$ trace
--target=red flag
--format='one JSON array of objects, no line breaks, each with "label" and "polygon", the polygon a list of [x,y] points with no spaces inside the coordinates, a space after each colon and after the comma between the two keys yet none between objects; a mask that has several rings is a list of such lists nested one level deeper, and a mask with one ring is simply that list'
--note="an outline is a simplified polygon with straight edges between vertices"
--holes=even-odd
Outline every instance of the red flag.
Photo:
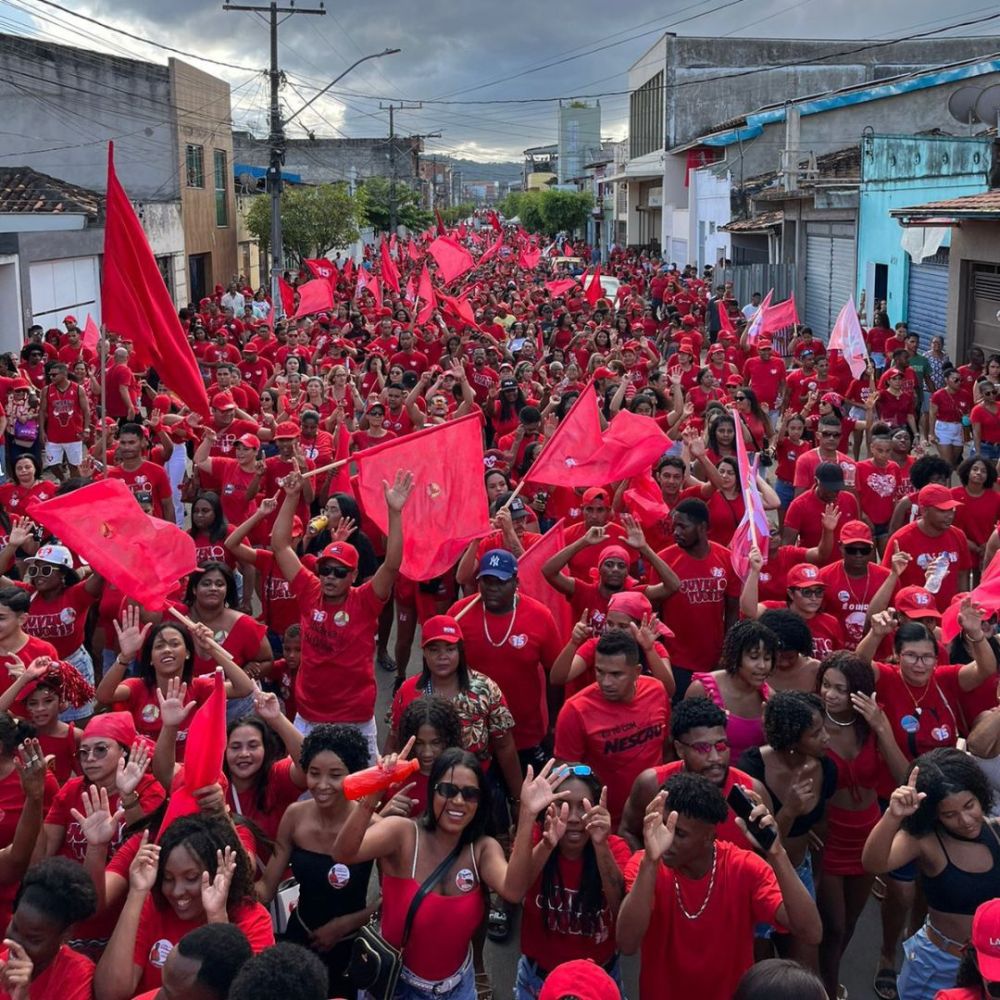
[{"label": "red flag", "polygon": [[145,514],[129,489],[121,480],[109,479],[95,482],[65,495],[42,502],[33,499],[26,512],[92,566],[94,570],[148,610],[162,610],[167,596],[175,589],[179,581],[197,568],[193,538],[173,524]]},{"label": "red flag", "polygon": [[380,250],[381,256],[381,275],[387,286],[399,296],[400,292],[399,272],[394,262],[390,257],[388,244],[383,240]]},{"label": "red flag", "polygon": [[518,262],[518,266],[525,270],[533,270],[538,264],[541,258],[541,251],[536,248],[525,248],[520,251]]},{"label": "red flag", "polygon": [[502,231],[495,242],[482,253],[477,264],[481,265],[486,263],[498,254],[504,243],[504,239]]},{"label": "red flag", "polygon": [[435,209],[436,225],[436,232],[439,237],[443,237],[447,235],[447,230],[439,210]]},{"label": "red flag", "polygon": [[438,237],[428,246],[428,252],[435,258],[444,283],[449,284],[468,271],[475,265],[471,253],[452,239],[448,237]]},{"label": "red flag", "polygon": [[720,332],[724,332],[736,335],[736,331],[731,317],[724,301],[720,299],[716,304],[720,327]]},{"label": "red flag", "polygon": [[411,260],[415,262],[419,261],[421,257],[421,253],[416,244],[415,240],[411,238],[408,242],[407,249],[408,254]]},{"label": "red flag", "polygon": [[853,378],[860,378],[867,368],[868,353],[852,295],[848,301],[841,309],[830,335],[828,346],[830,350],[840,350],[851,371]]},{"label": "red flag", "polygon": [[566,242],[563,247],[562,255],[568,257],[574,257],[575,253],[574,249],[570,243]]},{"label": "red flag", "polygon": [[553,281],[545,282],[545,287],[553,297],[558,297],[563,296],[571,289],[577,285],[576,279],[570,278],[565,279],[558,279]]},{"label": "red flag", "polygon": [[601,444],[601,427],[598,412],[596,394],[592,383],[588,383],[558,426],[552,437],[547,441],[530,471],[530,480],[545,483],[573,486],[580,485],[589,486],[597,483],[587,475],[582,480],[575,475],[578,468],[587,464],[590,456],[597,452]]},{"label": "red flag", "polygon": [[554,589],[541,573],[541,566],[566,545],[563,527],[565,519],[561,519],[518,559],[518,591],[542,602],[552,613],[556,623],[560,642],[565,643],[569,638],[574,622],[570,605],[563,595]]},{"label": "red flag", "polygon": [[[324,496],[336,493],[345,493],[353,497],[354,491],[351,481],[349,464],[344,464],[338,469],[331,471]],[[339,462],[348,459],[351,437],[351,433],[342,421],[337,427],[334,433],[335,447],[331,462]]]},{"label": "red flag", "polygon": [[628,410],[622,410],[613,419],[604,434],[599,450],[591,456],[586,467],[591,470],[590,486],[627,478],[648,470],[674,443],[664,434],[652,418],[635,414]]},{"label": "red flag", "polygon": [[414,275],[410,273],[403,296],[404,300],[412,304],[415,302],[416,288]]},{"label": "red flag", "polygon": [[388,522],[382,482],[392,482],[397,470],[408,469],[414,473],[414,489],[403,512],[403,548],[402,573],[416,581],[432,579],[451,568],[471,540],[484,536],[491,530],[486,499],[480,479],[468,472],[483,467],[481,419],[477,412],[465,417],[365,450],[359,458],[359,501],[367,514],[385,534]]},{"label": "red flag", "polygon": [[375,275],[368,274],[367,285],[368,291],[373,295],[375,310],[381,310],[383,305],[383,299],[380,279]]},{"label": "red flag", "polygon": [[332,262],[324,258],[319,259],[304,259],[303,263],[314,278],[328,281],[334,288],[336,284],[336,269]]},{"label": "red flag", "polygon": [[294,299],[295,293],[293,287],[283,278],[279,276],[278,281],[282,310],[285,316],[292,316],[295,311],[295,303]]},{"label": "red flag", "polygon": [[494,210],[489,210],[487,214],[487,218],[490,225],[497,234],[502,234],[503,229],[497,214]]},{"label": "red flag", "polygon": [[[986,568],[979,585],[970,592],[968,596],[975,605],[980,605],[989,617],[1000,610],[1000,559],[994,558]],[[961,602],[954,599],[942,616],[941,633],[942,641],[948,645],[959,633],[958,614]]]},{"label": "red flag", "polygon": [[343,273],[345,280],[349,283],[352,281],[354,272],[354,263],[352,258],[348,258],[343,268]]},{"label": "red flag", "polygon": [[762,310],[763,314],[760,328],[758,332],[760,336],[779,331],[798,324],[799,320],[793,294],[789,299],[776,305],[770,305]]},{"label": "red flag", "polygon": [[646,529],[657,527],[670,515],[670,507],[663,502],[661,490],[654,481],[650,470],[646,469],[643,473],[632,477],[629,488],[624,491],[622,499],[626,508],[640,523]]},{"label": "red flag", "polygon": [[417,323],[422,324],[428,322],[437,306],[437,297],[425,262],[420,277],[417,290],[417,301],[424,304],[416,318]]},{"label": "red flag", "polygon": [[299,307],[292,318],[296,319],[320,312],[333,310],[333,289],[329,281],[323,278],[316,278],[299,286]]},{"label": "red flag", "polygon": [[132,340],[139,361],[155,370],[164,383],[194,411],[209,420],[210,412],[204,382],[191,347],[137,216],[115,173],[113,144],[109,142],[102,292],[104,321],[107,328]]},{"label": "red flag", "polygon": [[585,297],[591,308],[594,308],[603,294],[603,288],[601,282],[601,272],[599,264],[594,267],[590,277],[590,281],[586,288]]},{"label": "red flag", "polygon": [[471,306],[466,297],[453,297],[440,293],[438,296],[439,304],[451,317],[459,328],[470,327],[475,330],[480,330]]},{"label": "red flag", "polygon": [[773,288],[769,291],[752,317],[747,328],[746,332],[747,344],[756,345],[757,341],[761,335],[764,316],[773,296]]},{"label": "red flag", "polygon": [[207,699],[195,712],[188,729],[183,769],[170,792],[167,808],[159,828],[161,837],[172,822],[184,816],[196,814],[201,810],[193,793],[200,789],[219,783],[222,772],[226,741],[226,696],[223,670],[215,670],[213,690]]},{"label": "red flag", "polygon": [[[769,545],[765,544],[769,538],[770,527],[757,482],[757,463],[750,464],[743,435],[737,431],[736,438],[737,462],[745,509],[743,517],[730,542],[731,562],[738,576],[745,581],[749,572],[749,554],[752,547],[757,546],[766,564]],[[742,420],[735,408],[732,413],[736,428],[742,427]]]},{"label": "red flag", "polygon": [[82,338],[82,342],[83,346],[96,352],[98,347],[100,332],[98,326],[88,312]]}]

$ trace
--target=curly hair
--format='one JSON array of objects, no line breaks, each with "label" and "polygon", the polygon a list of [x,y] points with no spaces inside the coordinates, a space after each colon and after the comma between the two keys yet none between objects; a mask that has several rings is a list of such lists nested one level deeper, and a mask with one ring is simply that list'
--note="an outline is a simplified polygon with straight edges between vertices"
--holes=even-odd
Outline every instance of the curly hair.
[{"label": "curly hair", "polygon": [[992,787],[982,771],[968,754],[953,748],[936,748],[918,757],[913,763],[913,768],[920,768],[916,783],[917,791],[926,793],[915,813],[903,819],[902,828],[915,837],[926,836],[934,830],[938,822],[938,808],[944,798],[965,792],[972,794],[979,802],[985,817],[989,815],[995,798]]},{"label": "curly hair", "polygon": [[247,938],[240,929],[229,923],[209,923],[186,933],[177,944],[179,954],[200,962],[201,966],[195,978],[195,982],[203,984],[221,997],[227,996],[229,988],[240,969],[253,955]]},{"label": "curly hair", "polygon": [[290,996],[300,1000],[324,1000],[329,995],[327,967],[315,953],[299,945],[289,942],[281,942],[248,959],[234,979],[228,993],[229,1000],[287,1000]]},{"label": "curly hair", "polygon": [[[851,651],[841,650],[831,654],[823,660],[817,674],[816,685],[817,692],[821,692],[822,682],[827,672],[831,669],[839,671],[847,682],[848,694],[860,693],[872,697],[875,691],[875,676],[871,665],[862,660]],[[855,712],[854,727],[858,738],[862,743],[866,739],[870,730],[868,725],[860,713]]]},{"label": "curly hair", "polygon": [[218,869],[217,852],[228,846],[235,853],[236,867],[227,898],[227,910],[242,901],[256,901],[253,872],[249,858],[231,822],[226,817],[195,814],[180,817],[172,822],[162,833],[160,840],[160,856],[154,888],[162,900],[162,884],[168,860],[174,849],[182,847],[207,871],[210,879],[214,879]]},{"label": "curly hair", "polygon": [[78,863],[63,857],[50,857],[32,865],[24,875],[14,901],[14,911],[25,899],[34,908],[65,929],[93,915],[97,909],[97,894],[90,876]]},{"label": "curly hair", "polygon": [[681,699],[672,709],[670,721],[670,735],[672,740],[678,740],[695,728],[726,728],[727,719],[726,712],[706,697]]},{"label": "curly hair", "polygon": [[155,641],[160,634],[167,630],[173,630],[179,633],[183,640],[185,648],[185,659],[181,676],[183,682],[190,684],[192,677],[194,662],[194,644],[188,630],[173,620],[167,620],[157,624],[151,629],[144,642],[138,657],[138,676],[152,693],[157,684],[156,673],[152,663],[152,651]]},{"label": "curly hair", "polygon": [[303,771],[307,771],[314,758],[321,752],[332,752],[341,759],[350,774],[370,766],[370,755],[367,741],[355,727],[341,724],[322,723],[313,727],[309,734],[304,738],[299,757],[299,764]]},{"label": "curly hair", "polygon": [[936,455],[927,455],[916,460],[910,468],[910,482],[915,492],[932,482],[949,483],[952,475],[952,466]]},{"label": "curly hair", "polygon": [[997,471],[994,463],[989,461],[978,455],[974,455],[961,463],[957,469],[957,473],[963,486],[967,487],[971,471],[976,463],[982,464],[986,472],[984,487],[987,491],[992,490],[997,480]]},{"label": "curly hair", "polygon": [[13,756],[18,746],[25,740],[36,735],[36,729],[26,721],[15,717],[5,712],[0,712],[0,752],[8,756]]},{"label": "curly hair", "polygon": [[428,725],[436,731],[447,747],[462,747],[462,725],[456,709],[450,701],[433,695],[426,695],[411,702],[402,713],[399,723],[399,739],[402,744],[412,736],[416,736],[421,726]]},{"label": "curly hair", "polygon": [[813,638],[805,619],[783,607],[782,609],[768,609],[757,620],[759,624],[768,628],[777,638],[779,652],[791,650],[801,655],[812,657],[814,650]]},{"label": "curly hair", "polygon": [[816,694],[797,691],[779,691],[773,693],[766,703],[764,710],[764,730],[767,742],[774,750],[792,750],[808,728],[813,725],[816,717],[822,717],[823,703]]},{"label": "curly hair", "polygon": [[668,778],[662,787],[668,794],[666,807],[668,811],[675,811],[689,818],[717,825],[725,821],[728,811],[728,805],[719,788],[703,776],[684,771],[679,771]]},{"label": "curly hair", "polygon": [[[285,749],[280,739],[260,717],[250,714],[235,719],[228,724],[226,730],[227,742],[236,728],[247,727],[253,728],[259,733],[263,748],[264,754],[261,766],[253,778],[254,796],[258,808],[262,811],[267,810],[268,800],[268,788],[271,771],[274,764],[285,757]],[[228,761],[228,755],[223,756],[223,770],[228,780],[233,781]]]},{"label": "curly hair", "polygon": [[773,667],[779,647],[778,638],[772,630],[758,620],[744,619],[732,626],[725,635],[719,663],[721,668],[725,670],[727,674],[734,675],[739,672],[744,654],[750,651],[762,650],[770,659]]}]

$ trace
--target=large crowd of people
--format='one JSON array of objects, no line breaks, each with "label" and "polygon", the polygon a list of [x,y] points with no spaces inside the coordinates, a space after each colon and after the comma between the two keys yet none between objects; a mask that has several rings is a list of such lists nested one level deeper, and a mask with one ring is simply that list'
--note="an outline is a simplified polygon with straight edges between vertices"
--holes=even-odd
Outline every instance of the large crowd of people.
[{"label": "large crowd of people", "polygon": [[[1000,996],[1000,728],[995,554],[1000,545],[1000,357],[974,347],[953,362],[936,332],[911,331],[878,302],[864,334],[869,361],[856,375],[823,329],[755,330],[755,308],[711,273],[616,247],[594,272],[589,247],[560,244],[560,261],[496,219],[455,230],[450,239],[482,260],[449,285],[418,237],[331,262],[334,308],[294,319],[241,277],[179,312],[211,409],[207,420],[141,361],[127,330],[107,330],[95,351],[72,315],[57,329],[29,328],[19,355],[0,359],[4,481],[0,488],[0,748],[0,1000],[327,998],[490,1000],[496,993],[486,943],[520,934],[514,1000],[625,997],[622,956],[637,956],[641,1000],[846,997],[841,969],[864,907],[880,908],[882,936],[871,984],[884,1000],[971,1000]],[[197,564],[160,610],[144,606],[30,517],[37,505],[106,479],[121,480],[144,513],[190,535]],[[484,463],[450,470],[474,485],[490,524],[434,579],[407,578],[404,554],[422,541],[405,508],[430,485],[405,466],[384,481],[377,510],[357,480],[367,452],[470,415],[478,415]],[[532,470],[591,387],[602,429],[628,410],[668,442],[654,464],[627,478],[572,487]],[[198,720],[222,686],[227,705],[222,772],[204,782],[206,745]],[[750,478],[769,522],[737,559]],[[428,263],[438,309],[414,293]],[[306,264],[285,288],[318,279]],[[379,689],[392,688],[388,713],[376,712]]]}]

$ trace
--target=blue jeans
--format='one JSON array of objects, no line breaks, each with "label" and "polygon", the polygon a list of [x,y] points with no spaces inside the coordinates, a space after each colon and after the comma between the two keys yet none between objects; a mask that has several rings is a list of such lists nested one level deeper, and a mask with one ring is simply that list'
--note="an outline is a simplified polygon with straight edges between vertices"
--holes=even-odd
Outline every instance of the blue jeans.
[{"label": "blue jeans", "polygon": [[[537,1000],[544,981],[542,977],[537,974],[537,965],[522,955],[519,960],[517,968],[515,986],[513,992],[513,1000]],[[621,976],[620,963],[620,958],[616,956],[612,965],[606,970],[618,987],[622,1000],[627,1000]]]},{"label": "blue jeans", "polygon": [[461,970],[461,976],[457,984],[445,992],[436,992],[436,984],[427,982],[425,988],[411,981],[406,981],[400,977],[392,1000],[476,1000],[475,973],[470,954]]},{"label": "blue jeans", "polygon": [[960,962],[958,958],[940,949],[927,938],[926,924],[912,936],[903,942],[904,960],[897,982],[898,1000],[922,1000],[935,995],[937,991],[953,987]]},{"label": "blue jeans", "polygon": [[782,509],[787,509],[794,498],[795,493],[793,484],[781,479],[776,479],[774,485],[775,492],[777,493],[780,503]]},{"label": "blue jeans", "polygon": [[978,455],[982,458],[994,462],[1000,460],[1000,443],[981,442],[981,446]]}]

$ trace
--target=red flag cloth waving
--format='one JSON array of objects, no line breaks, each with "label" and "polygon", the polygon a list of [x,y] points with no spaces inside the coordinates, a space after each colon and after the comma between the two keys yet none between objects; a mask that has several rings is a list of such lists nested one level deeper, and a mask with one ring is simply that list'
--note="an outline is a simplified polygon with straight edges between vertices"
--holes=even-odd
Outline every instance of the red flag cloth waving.
[{"label": "red flag cloth waving", "polygon": [[518,262],[518,266],[525,270],[533,270],[538,264],[541,258],[541,251],[536,248],[525,248],[520,251]]},{"label": "red flag cloth waving", "polygon": [[596,485],[631,477],[649,469],[663,454],[671,448],[673,443],[661,430],[652,418],[639,415],[623,409],[614,418],[604,434],[600,449],[592,458],[588,464],[595,472],[590,484]]},{"label": "red flag cloth waving", "polygon": [[603,288],[601,282],[601,272],[599,264],[594,267],[588,286],[585,292],[585,297],[591,308],[595,308],[603,293]]},{"label": "red flag cloth waving", "polygon": [[359,500],[365,512],[384,534],[389,527],[382,482],[392,482],[398,470],[411,470],[414,476],[413,490],[402,516],[403,540],[402,572],[413,581],[429,580],[450,569],[471,540],[484,536],[491,530],[487,504],[480,473],[483,467],[481,416],[477,413],[367,449],[359,457]]},{"label": "red flag cloth waving", "polygon": [[282,310],[285,316],[291,316],[295,312],[294,289],[284,278],[280,277],[278,279]]},{"label": "red flag cloth waving", "polygon": [[415,240],[412,237],[407,244],[407,253],[411,260],[415,262],[419,260],[422,255],[416,244]]},{"label": "red flag cloth waving", "polygon": [[145,514],[126,485],[121,480],[102,480],[45,502],[31,501],[26,512],[31,518],[44,526],[64,544],[89,563],[94,570],[148,610],[161,610],[179,581],[197,568],[194,540],[174,524]]},{"label": "red flag cloth waving", "polygon": [[580,394],[543,448],[530,470],[530,479],[534,482],[573,486],[588,486],[597,484],[588,474],[577,475],[577,470],[586,465],[589,459],[601,446],[601,428],[597,405],[597,399],[593,384],[589,383]]},{"label": "red flag cloth waving", "polygon": [[736,335],[736,330],[731,316],[724,300],[719,299],[716,303],[716,307],[719,321],[720,331]]},{"label": "red flag cloth waving", "polygon": [[570,604],[565,597],[551,586],[541,573],[541,566],[566,545],[563,528],[565,519],[561,519],[518,559],[518,591],[542,602],[552,613],[557,626],[560,643],[568,641],[574,622]]},{"label": "red flag cloth waving", "polygon": [[335,286],[337,273],[335,266],[327,259],[322,258],[318,259],[304,259],[303,263],[314,278],[328,281],[331,285]]},{"label": "red flag cloth waving", "polygon": [[498,254],[504,243],[503,233],[501,232],[495,242],[482,253],[477,264],[481,265],[489,261]]},{"label": "red flag cloth waving", "polygon": [[474,267],[474,261],[470,252],[449,237],[438,237],[428,246],[428,251],[434,258],[438,265],[441,276],[445,283],[449,284]]},{"label": "red flag cloth waving", "polygon": [[[1000,610],[1000,559],[994,558],[984,572],[980,584],[968,594],[974,605],[982,606],[988,618]],[[941,634],[943,643],[950,643],[959,633],[958,613],[963,595],[958,595],[951,603],[942,616]]]},{"label": "red flag cloth waving", "polygon": [[643,473],[632,478],[628,488],[624,491],[622,499],[628,512],[639,521],[644,529],[658,528],[670,514],[671,509],[663,500],[662,491],[653,479],[650,469],[646,469]]},{"label": "red flag cloth waving", "polygon": [[299,306],[293,318],[296,319],[320,312],[333,310],[333,289],[329,281],[323,278],[316,278],[299,286]]},{"label": "red flag cloth waving", "polygon": [[200,810],[193,792],[220,782],[226,743],[226,696],[223,671],[219,667],[215,672],[213,690],[209,697],[195,712],[188,729],[184,766],[171,787],[168,805],[160,827],[159,839],[173,821],[184,816],[197,814]]},{"label": "red flag cloth waving", "polygon": [[139,361],[155,370],[164,383],[194,411],[209,420],[210,412],[205,386],[192,350],[141,225],[130,202],[115,173],[113,143],[109,143],[102,293],[104,321],[109,330],[131,340]]},{"label": "red flag cloth waving", "polygon": [[437,230],[437,235],[443,237],[448,233],[439,210],[435,209],[436,224]]},{"label": "red flag cloth waving", "polygon": [[85,347],[97,352],[100,335],[99,329],[92,317],[88,312],[82,338],[82,342]]},{"label": "red flag cloth waving", "polygon": [[496,233],[501,234],[503,231],[502,225],[495,210],[489,210],[487,214],[487,218],[490,225]]},{"label": "red flag cloth waving", "polygon": [[387,286],[391,289],[398,295],[400,294],[400,288],[399,273],[395,263],[390,256],[388,244],[383,240],[380,250],[381,260],[381,275]]},{"label": "red flag cloth waving", "polygon": [[761,326],[758,332],[761,336],[779,331],[798,324],[799,320],[793,294],[788,300],[774,305],[770,305],[763,309]]},{"label": "red flag cloth waving", "polygon": [[422,324],[428,322],[437,306],[437,298],[427,265],[424,263],[417,289],[417,300],[421,304],[421,308],[416,318],[417,323]]},{"label": "red flag cloth waving", "polygon": [[558,297],[563,296],[571,289],[577,286],[577,279],[569,278],[545,282],[545,287],[553,297]]}]

